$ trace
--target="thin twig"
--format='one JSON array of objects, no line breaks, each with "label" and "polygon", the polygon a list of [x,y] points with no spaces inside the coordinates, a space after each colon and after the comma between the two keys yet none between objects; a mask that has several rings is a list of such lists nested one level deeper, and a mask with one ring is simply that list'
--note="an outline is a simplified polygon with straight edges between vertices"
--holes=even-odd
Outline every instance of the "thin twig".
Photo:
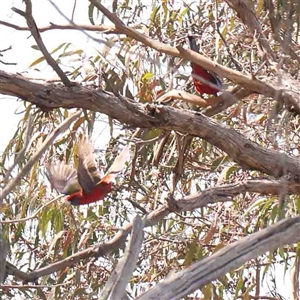
[{"label": "thin twig", "polygon": [[[281,193],[284,186],[287,194],[299,194],[300,190],[300,184],[282,180],[264,180],[253,180],[209,188],[201,193],[189,196],[176,200],[176,206],[177,212],[184,211],[189,211],[219,202],[232,201],[234,196],[248,192],[268,194],[277,195]],[[131,232],[132,224],[128,224],[118,231],[112,239],[107,242],[92,246],[86,249],[64,259],[38,269],[26,275],[26,281],[34,281],[43,276],[51,274],[65,268],[70,268],[82,260],[94,257],[95,258],[106,255],[123,246],[127,235]],[[145,227],[154,226],[164,218],[169,215],[170,211],[167,206],[163,206],[145,216]],[[9,269],[7,274],[11,274],[10,269]],[[17,273],[14,271],[15,276],[18,277]],[[22,275],[22,280],[24,279],[24,275]]]},{"label": "thin twig", "polygon": [[[2,52],[5,52],[12,49],[12,46],[10,46],[4,49],[0,50],[0,54]],[[0,24],[1,24],[1,23],[0,22]]]},{"label": "thin twig", "polygon": [[28,288],[33,289],[45,288],[52,289],[56,287],[64,286],[74,284],[71,282],[67,282],[69,283],[63,283],[49,286],[47,285],[4,285],[0,284],[0,289],[30,289]]},{"label": "thin twig", "polygon": [[[60,24],[50,23],[50,25],[41,27],[38,27],[38,30],[41,34],[41,32],[45,32],[51,30],[77,30],[88,31],[103,32],[107,34],[110,33],[117,33],[115,29],[115,26],[107,25],[92,25],[80,24],[76,24],[72,22],[71,24]],[[0,20],[0,25],[3,25],[7,27],[13,28],[19,31],[30,31],[30,27],[20,26],[4,21]]]},{"label": "thin twig", "polygon": [[219,25],[218,23],[216,27],[217,31],[217,32],[222,40],[224,45],[226,49],[230,59],[235,66],[238,71],[242,71],[243,69],[241,65],[234,57],[229,46],[228,45],[220,30]]},{"label": "thin twig", "polygon": [[17,63],[13,63],[5,62],[1,60],[0,59],[0,63],[1,63],[5,65],[17,65]]},{"label": "thin twig", "polygon": [[77,3],[77,0],[74,0],[74,5],[73,6],[71,20],[74,21],[74,17]]},{"label": "thin twig", "polygon": [[19,219],[13,220],[6,220],[4,221],[0,220],[0,223],[3,224],[10,224],[24,222],[34,218],[38,215],[40,211],[41,211],[46,207],[56,201],[63,197],[63,195],[60,195],[48,202],[43,205],[31,215],[27,217]]},{"label": "thin twig", "polygon": [[129,199],[124,199],[126,200],[132,204],[132,206],[138,209],[145,215],[149,213],[148,211],[137,202],[128,198]]},{"label": "thin twig", "polygon": [[25,0],[26,6],[26,11],[24,12],[16,8],[11,9],[25,18],[27,22],[27,24],[40,50],[48,63],[53,69],[61,79],[65,86],[69,87],[73,85],[66,75],[61,69],[57,63],[52,57],[45,46],[43,42],[37,26],[35,21],[32,15],[32,4],[30,0]]}]

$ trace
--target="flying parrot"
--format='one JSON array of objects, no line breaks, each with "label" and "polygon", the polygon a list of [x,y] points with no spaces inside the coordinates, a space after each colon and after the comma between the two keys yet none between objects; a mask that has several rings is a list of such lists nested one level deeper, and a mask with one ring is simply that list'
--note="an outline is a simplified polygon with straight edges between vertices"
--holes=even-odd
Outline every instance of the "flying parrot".
[{"label": "flying parrot", "polygon": [[73,205],[80,205],[89,204],[103,199],[112,189],[112,181],[124,167],[130,153],[130,147],[128,144],[117,157],[111,167],[104,176],[102,179],[100,175],[93,152],[93,148],[87,137],[81,137],[78,143],[78,170],[74,169],[73,167],[62,162],[58,162],[55,166],[51,164],[46,167],[47,172],[46,174],[52,186],[59,192],[63,194],[68,195],[66,199],[68,201]]},{"label": "flying parrot", "polygon": [[[222,84],[218,77],[201,66],[196,64],[192,62],[191,65],[192,69],[192,73],[194,84],[196,89],[199,93],[201,95],[205,93],[208,94],[214,95],[218,93],[222,88]],[[195,38],[191,36],[188,36],[188,38],[190,49],[196,52],[199,52],[199,47],[197,46]]]}]

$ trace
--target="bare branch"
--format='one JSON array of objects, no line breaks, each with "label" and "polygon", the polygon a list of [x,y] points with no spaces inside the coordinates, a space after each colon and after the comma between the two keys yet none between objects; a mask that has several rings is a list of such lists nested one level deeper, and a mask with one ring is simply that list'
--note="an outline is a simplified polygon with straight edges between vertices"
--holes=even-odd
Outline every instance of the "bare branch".
[{"label": "bare branch", "polygon": [[275,177],[279,177],[285,174],[290,174],[294,180],[298,180],[300,173],[300,164],[299,160],[278,151],[271,149],[266,149],[251,141],[241,134],[229,127],[218,123],[198,112],[177,109],[170,107],[151,104],[144,105],[133,101],[127,97],[122,97],[122,101],[117,97],[105,91],[95,91],[78,85],[70,88],[59,86],[35,83],[30,81],[19,75],[12,75],[0,70],[0,93],[17,96],[41,107],[54,108],[62,107],[67,108],[72,108],[76,107],[100,112],[120,121],[122,123],[129,124],[134,127],[145,128],[160,128],[167,131],[173,130],[200,137],[214,145],[225,152],[236,162],[243,168],[248,169],[257,170]]},{"label": "bare branch", "polygon": [[0,59],[0,63],[1,63],[5,65],[17,65],[17,63],[13,63],[5,62],[1,60]]},{"label": "bare branch", "polygon": [[[102,33],[110,34],[117,33],[114,26],[104,25],[93,25],[77,24],[73,23],[69,24],[60,24],[50,23],[50,26],[38,27],[38,31],[41,32],[45,32],[51,30],[81,30],[99,32],[104,32]],[[0,25],[3,25],[7,27],[13,28],[19,31],[30,31],[30,27],[20,26],[4,21],[0,21]]]},{"label": "bare branch", "polygon": [[117,265],[108,280],[105,286],[101,295],[101,299],[122,299],[126,292],[126,287],[133,273],[143,240],[143,230],[144,224],[140,217],[136,215],[132,223],[132,227],[131,238],[126,248],[125,252],[123,256],[119,261]]},{"label": "bare branch", "polygon": [[58,75],[61,79],[65,86],[69,87],[73,84],[71,82],[56,62],[52,57],[45,46],[43,42],[37,26],[35,21],[32,15],[32,7],[31,0],[25,0],[26,6],[26,11],[24,12],[16,8],[13,8],[14,11],[22,16],[26,19],[27,23],[28,26],[40,50],[43,54],[45,58],[48,63]]},{"label": "bare branch", "polygon": [[204,207],[211,203],[227,201],[233,200],[233,197],[248,192],[255,193],[259,193],[265,195],[277,195],[296,194],[300,194],[300,184],[298,183],[290,182],[284,179],[276,180],[259,179],[255,180],[248,180],[244,182],[238,182],[230,184],[219,186],[212,187],[203,191],[202,193],[196,195],[192,195],[176,200],[179,211],[191,211],[197,208]]},{"label": "bare branch", "polygon": [[269,227],[246,237],[223,248],[212,255],[197,262],[185,269],[176,273],[171,274],[163,281],[136,299],[142,300],[159,299],[173,300],[182,298],[225,274],[230,271],[239,267],[246,262],[259,256],[267,252],[287,244],[292,244],[300,241],[300,217],[296,217],[281,221]]},{"label": "bare branch", "polygon": [[184,49],[181,45],[175,48],[161,42],[154,40],[147,36],[123,24],[123,23],[116,15],[112,13],[97,0],[88,0],[94,5],[116,26],[116,31],[124,34],[160,52],[177,57],[180,57],[192,62],[199,64],[209,71],[213,72],[222,77],[226,77],[236,83],[240,84],[249,90],[257,92],[277,100],[279,96],[286,105],[288,109],[292,109],[300,115],[300,99],[298,94],[291,91],[286,91],[283,85],[280,87],[263,82],[250,76],[245,76],[243,73],[230,69],[212,61],[196,52],[189,49]]},{"label": "bare branch", "polygon": [[[5,52],[12,49],[12,46],[10,46],[4,49],[2,49],[1,48],[0,53]],[[0,24],[1,24],[1,23],[0,22]]]},{"label": "bare branch", "polygon": [[[206,206],[217,202],[232,201],[234,196],[247,192],[264,192],[268,194],[281,195],[284,190],[287,193],[299,193],[300,189],[300,184],[293,183],[281,180],[251,180],[240,183],[232,184],[209,188],[201,193],[194,195],[185,197],[176,201],[174,206],[177,210],[177,212],[192,210]],[[95,245],[85,250],[81,251],[62,260],[58,261],[34,271],[26,275],[26,281],[35,281],[40,277],[56,272],[65,268],[73,266],[82,260],[85,260],[93,257],[97,258],[108,254],[117,249],[123,247],[127,236],[131,232],[132,224],[126,224],[110,241],[101,244]],[[155,225],[168,215],[171,212],[167,206],[162,206],[162,207],[150,213],[144,218],[146,227]]]},{"label": "bare branch", "polygon": [[170,90],[172,91],[169,91],[158,98],[156,100],[157,103],[161,103],[163,104],[166,102],[173,101],[171,100],[177,99],[185,101],[185,102],[197,105],[201,107],[206,107],[210,105],[208,102],[210,99],[205,100],[201,97],[200,96],[191,94],[184,91],[174,90]]},{"label": "bare branch", "polygon": [[7,261],[6,264],[6,273],[7,275],[11,275],[18,279],[23,281],[25,282],[29,282],[31,279],[31,277],[26,273],[20,270],[12,264],[11,263]]}]

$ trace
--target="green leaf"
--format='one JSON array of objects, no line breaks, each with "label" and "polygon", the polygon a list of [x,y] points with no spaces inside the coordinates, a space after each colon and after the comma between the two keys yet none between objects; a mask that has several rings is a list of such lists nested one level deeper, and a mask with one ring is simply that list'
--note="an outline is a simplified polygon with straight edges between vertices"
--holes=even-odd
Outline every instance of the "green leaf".
[{"label": "green leaf", "polygon": [[156,6],[152,11],[151,16],[150,14],[150,19],[153,23],[157,14],[160,9],[160,6]]},{"label": "green leaf", "polygon": [[193,243],[189,245],[189,249],[185,257],[183,264],[185,266],[190,265],[191,262],[194,261],[197,256],[196,253],[197,255],[198,249],[198,244],[197,242],[193,242]]},{"label": "green leaf", "polygon": [[142,80],[148,80],[152,78],[153,78],[154,75],[153,74],[148,72],[149,73],[147,73],[142,76]]},{"label": "green leaf", "polygon": [[40,57],[34,61],[29,65],[29,69],[30,68],[44,61],[45,61],[45,57],[43,56],[41,57]]},{"label": "green leaf", "polygon": [[93,19],[93,14],[95,7],[93,4],[90,4],[88,8],[88,14],[89,20],[92,25],[95,25],[94,18]]},{"label": "green leaf", "polygon": [[244,287],[244,282],[243,277],[240,276],[238,282],[236,286],[235,297],[236,298],[238,297],[239,291],[241,291]]},{"label": "green leaf", "polygon": [[80,56],[83,52],[83,50],[79,49],[75,51],[67,51],[59,55],[59,57],[66,57],[74,55],[78,55],[77,54]]}]

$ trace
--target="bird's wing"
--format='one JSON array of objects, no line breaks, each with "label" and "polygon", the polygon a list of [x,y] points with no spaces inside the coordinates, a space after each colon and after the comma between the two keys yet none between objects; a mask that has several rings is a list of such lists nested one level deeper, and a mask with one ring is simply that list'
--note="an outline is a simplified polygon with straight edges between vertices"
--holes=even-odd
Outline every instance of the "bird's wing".
[{"label": "bird's wing", "polygon": [[77,174],[78,176],[78,180],[85,194],[86,193],[90,193],[98,182],[102,179],[96,163],[95,157],[93,152],[93,148],[88,138],[86,137],[81,137],[78,143],[78,158],[79,156],[78,165],[78,170]]},{"label": "bird's wing", "polygon": [[50,182],[53,188],[54,188],[59,192],[67,195],[80,191],[81,189],[77,179],[77,174],[76,170],[72,167],[62,162],[59,162],[54,165],[55,164],[50,164],[46,166],[46,175]]},{"label": "bird's wing", "polygon": [[[200,94],[201,92],[202,94],[202,90],[211,94],[215,94],[222,89],[222,83],[218,77],[213,73],[207,70],[201,66],[196,64],[192,62],[191,64],[193,71],[193,77],[194,81],[199,81],[199,83],[196,83],[196,88]],[[199,53],[199,45],[197,45],[196,40],[193,36],[188,36],[187,38],[188,40],[190,49],[198,53]]]},{"label": "bird's wing", "polygon": [[129,159],[130,155],[130,146],[128,143],[128,145],[124,147],[124,148],[121,152],[115,159],[112,165],[103,178],[101,179],[100,184],[104,182],[105,183],[109,183],[122,171],[125,166],[126,161]]}]

